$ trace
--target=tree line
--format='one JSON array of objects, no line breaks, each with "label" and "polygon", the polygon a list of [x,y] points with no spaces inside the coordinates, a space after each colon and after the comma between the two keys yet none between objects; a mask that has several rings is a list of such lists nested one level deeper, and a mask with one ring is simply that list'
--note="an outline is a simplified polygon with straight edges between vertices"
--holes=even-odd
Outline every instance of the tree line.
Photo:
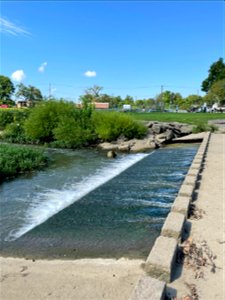
[{"label": "tree line", "polygon": [[[188,110],[195,106],[198,107],[205,103],[210,106],[215,103],[221,105],[225,105],[225,65],[222,58],[220,58],[211,65],[208,71],[208,76],[202,83],[201,90],[207,94],[204,97],[197,94],[192,94],[184,97],[179,93],[175,93],[167,90],[154,97],[156,98],[134,99],[132,96],[128,95],[124,98],[120,96],[114,96],[103,93],[103,87],[95,85],[92,87],[85,90],[83,95],[79,96],[79,102],[85,105],[91,104],[95,102],[105,102],[109,103],[109,108],[116,109],[122,108],[123,104],[130,104],[133,108],[140,109],[154,109],[159,110],[180,108]],[[0,75],[0,104],[6,104],[11,107],[15,105],[15,100],[12,100],[13,96],[18,100],[22,100],[30,104],[28,106],[34,106],[48,98],[44,97],[39,89],[31,85],[27,86],[21,83],[15,87],[8,77]]]}]

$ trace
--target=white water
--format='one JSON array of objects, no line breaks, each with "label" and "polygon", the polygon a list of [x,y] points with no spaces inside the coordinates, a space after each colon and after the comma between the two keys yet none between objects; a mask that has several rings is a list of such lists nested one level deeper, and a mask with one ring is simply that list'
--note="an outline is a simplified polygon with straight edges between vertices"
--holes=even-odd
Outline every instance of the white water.
[{"label": "white water", "polygon": [[121,158],[115,160],[110,164],[105,167],[98,169],[95,174],[89,177],[84,178],[79,182],[63,189],[49,189],[41,193],[37,193],[34,198],[30,207],[27,212],[25,219],[24,224],[20,229],[11,231],[5,240],[7,241],[11,241],[15,240],[23,235],[32,229],[41,224],[62,210],[80,199],[98,187],[107,182],[121,173],[145,157],[154,153],[153,151],[149,154],[142,154],[144,153],[128,155]]}]

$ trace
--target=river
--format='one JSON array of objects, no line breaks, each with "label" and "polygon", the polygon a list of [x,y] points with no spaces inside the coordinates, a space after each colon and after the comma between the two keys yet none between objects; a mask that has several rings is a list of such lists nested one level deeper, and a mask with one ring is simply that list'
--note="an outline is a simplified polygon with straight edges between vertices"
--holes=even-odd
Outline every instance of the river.
[{"label": "river", "polygon": [[103,153],[96,150],[50,150],[49,154],[53,161],[52,165],[44,170],[4,182],[0,186],[0,199],[1,211],[0,215],[1,235],[1,245],[0,250],[2,255],[19,256],[37,258],[70,258],[93,257],[146,257],[156,238],[159,234],[164,220],[168,213],[187,171],[199,146],[191,144],[189,145],[171,146],[147,153],[131,154],[121,154],[115,159],[107,159]]}]

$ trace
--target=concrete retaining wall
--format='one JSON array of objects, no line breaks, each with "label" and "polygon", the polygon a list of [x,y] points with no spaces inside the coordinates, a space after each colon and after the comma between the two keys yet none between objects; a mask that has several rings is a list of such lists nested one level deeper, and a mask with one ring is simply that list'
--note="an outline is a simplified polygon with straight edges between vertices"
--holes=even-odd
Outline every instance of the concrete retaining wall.
[{"label": "concrete retaining wall", "polygon": [[138,282],[132,295],[130,300],[145,300],[149,299],[154,300],[163,300],[165,297],[165,291],[166,283],[172,282],[171,281],[178,248],[178,243],[182,237],[184,224],[187,218],[190,204],[193,199],[194,192],[199,178],[199,174],[202,169],[210,137],[209,131],[205,136],[192,163],[175,200],[161,230],[161,235],[156,240],[145,263],[145,267],[146,275],[142,276]]}]

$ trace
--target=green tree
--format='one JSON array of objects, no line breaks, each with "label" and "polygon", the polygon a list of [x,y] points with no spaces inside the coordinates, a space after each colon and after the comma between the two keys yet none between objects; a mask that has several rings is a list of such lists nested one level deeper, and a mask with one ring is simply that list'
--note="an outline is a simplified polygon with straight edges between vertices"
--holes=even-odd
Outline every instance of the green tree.
[{"label": "green tree", "polygon": [[17,86],[18,88],[16,95],[18,98],[22,98],[23,100],[28,102],[33,106],[44,99],[43,98],[41,91],[37,88],[33,86],[29,85],[30,86],[25,86],[25,85],[21,83]]},{"label": "green tree", "polygon": [[209,70],[208,73],[209,73],[207,78],[202,82],[202,91],[208,92],[214,83],[219,80],[225,79],[225,65],[222,58],[220,58],[220,59],[211,65]]},{"label": "green tree", "polygon": [[180,93],[175,93],[170,91],[166,91],[160,94],[156,97],[156,104],[157,108],[161,110],[165,109],[172,108],[174,109],[177,105],[178,106],[182,108],[182,105],[183,99]]},{"label": "green tree", "polygon": [[99,98],[100,95],[100,91],[104,88],[102,87],[97,85],[93,85],[95,86],[89,88],[85,90],[85,94],[90,95],[92,95],[95,99]]},{"label": "green tree", "polygon": [[11,78],[5,77],[7,76],[0,75],[0,104],[6,104],[13,105],[15,101],[11,100],[11,97],[15,90],[15,88],[13,84],[10,79]]},{"label": "green tree", "polygon": [[203,104],[203,102],[204,102],[202,97],[198,95],[194,94],[190,95],[189,95],[185,98],[184,99],[184,104],[187,110],[188,109],[189,109],[194,106],[199,106]]},{"label": "green tree", "polygon": [[225,79],[221,79],[223,80],[216,81],[211,87],[208,93],[205,98],[206,102],[211,103],[209,104],[217,103],[221,105],[225,105]]},{"label": "green tree", "polygon": [[124,104],[128,104],[133,105],[134,104],[134,100],[132,96],[128,95],[124,98],[123,103]]}]

